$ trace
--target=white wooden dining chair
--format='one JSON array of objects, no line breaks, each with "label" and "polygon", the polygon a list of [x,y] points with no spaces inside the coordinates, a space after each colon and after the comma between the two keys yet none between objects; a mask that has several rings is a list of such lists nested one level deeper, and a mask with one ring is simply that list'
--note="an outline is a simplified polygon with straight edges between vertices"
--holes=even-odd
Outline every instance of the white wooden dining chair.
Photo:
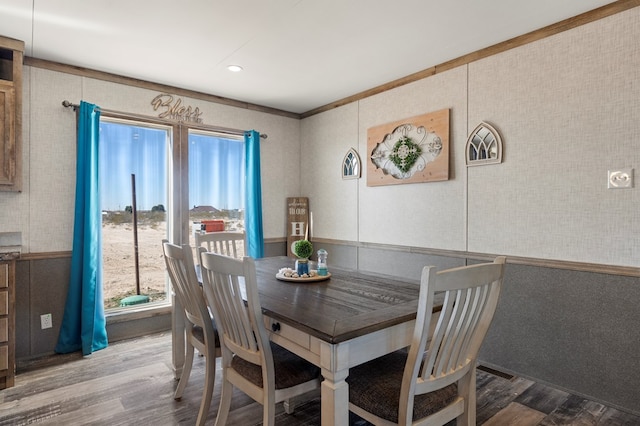
[{"label": "white wooden dining chair", "polygon": [[[437,272],[434,267],[423,267],[418,310],[412,342],[408,350],[401,350],[374,360],[351,369],[347,381],[349,385],[349,410],[375,425],[443,425],[457,417],[457,425],[475,425],[476,407],[476,363],[477,355],[496,310],[504,274],[505,257],[497,257],[494,262],[463,267]],[[444,302],[440,312],[433,312],[434,299],[438,293],[444,294]]]},{"label": "white wooden dining chair", "polygon": [[222,387],[220,405],[215,425],[221,426],[226,424],[234,387],[239,389],[256,401],[263,405],[263,426],[273,426],[275,421],[275,408],[276,404],[320,387],[320,369],[302,358],[270,341],[264,322],[257,288],[255,262],[252,258],[235,259],[230,257],[208,252],[203,248],[198,248],[205,294],[218,326],[222,350]]},{"label": "white wooden dining chair", "polygon": [[178,246],[163,240],[163,251],[167,270],[176,296],[184,311],[185,321],[186,350],[184,366],[173,398],[179,400],[182,396],[189,379],[194,357],[194,348],[205,357],[205,377],[203,394],[196,423],[198,425],[204,425],[211,403],[215,380],[216,358],[221,356],[221,352],[218,333],[210,313],[202,290],[198,281],[194,265],[192,248],[188,245]]},{"label": "white wooden dining chair", "polygon": [[235,258],[241,258],[245,252],[245,233],[241,231],[221,231],[215,232],[204,233],[196,232],[194,237],[196,248],[203,247],[209,252],[211,252]]}]

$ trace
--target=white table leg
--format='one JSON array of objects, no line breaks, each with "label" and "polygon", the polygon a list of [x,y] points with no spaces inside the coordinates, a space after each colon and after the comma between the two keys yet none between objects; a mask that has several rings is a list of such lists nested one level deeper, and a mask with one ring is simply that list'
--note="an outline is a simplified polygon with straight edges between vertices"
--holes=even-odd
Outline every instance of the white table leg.
[{"label": "white table leg", "polygon": [[348,391],[348,385],[345,380],[347,378],[349,370],[347,369],[335,372],[332,372],[323,368],[321,372],[324,379],[321,385],[321,422],[322,426],[347,426],[349,423],[349,415],[348,402],[349,398]]}]

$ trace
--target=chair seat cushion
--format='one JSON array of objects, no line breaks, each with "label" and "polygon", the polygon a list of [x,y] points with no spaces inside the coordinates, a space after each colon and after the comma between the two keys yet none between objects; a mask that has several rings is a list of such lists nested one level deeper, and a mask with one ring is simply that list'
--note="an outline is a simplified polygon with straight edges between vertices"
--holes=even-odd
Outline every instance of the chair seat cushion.
[{"label": "chair seat cushion", "polygon": [[[205,343],[204,331],[202,327],[198,326],[199,325],[192,324],[191,332],[194,337],[204,345]],[[220,348],[220,342],[218,333],[214,322],[214,332],[215,346],[216,348]]]},{"label": "chair seat cushion", "polygon": [[[355,367],[350,370],[347,380],[349,387],[349,399],[351,403],[379,417],[394,423],[398,423],[399,398],[407,355],[406,351],[400,350]],[[453,402],[457,395],[457,386],[455,383],[439,390],[421,395],[416,395],[414,402],[413,419],[420,419],[436,412]]]},{"label": "chair seat cushion", "polygon": [[[284,389],[301,384],[319,377],[320,373],[320,369],[297,355],[272,342],[271,347],[274,362],[275,378],[275,389]],[[231,363],[231,367],[258,387],[262,387],[262,370],[260,366],[249,362],[243,359],[238,356],[234,356]]]}]

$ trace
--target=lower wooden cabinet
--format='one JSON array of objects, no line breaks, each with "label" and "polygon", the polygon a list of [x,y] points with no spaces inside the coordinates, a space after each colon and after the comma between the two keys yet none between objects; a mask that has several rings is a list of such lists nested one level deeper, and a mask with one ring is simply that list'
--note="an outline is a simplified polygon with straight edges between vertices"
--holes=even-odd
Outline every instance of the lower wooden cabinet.
[{"label": "lower wooden cabinet", "polygon": [[0,389],[14,386],[15,376],[15,274],[15,261],[0,261]]}]

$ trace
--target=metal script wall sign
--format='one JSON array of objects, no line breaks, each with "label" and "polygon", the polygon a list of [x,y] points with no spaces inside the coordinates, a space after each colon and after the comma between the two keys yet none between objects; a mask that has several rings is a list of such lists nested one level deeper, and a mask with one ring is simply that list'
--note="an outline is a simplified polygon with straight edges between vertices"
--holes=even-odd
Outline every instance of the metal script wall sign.
[{"label": "metal script wall sign", "polygon": [[375,186],[449,180],[449,109],[442,110],[399,121],[378,126],[368,129],[367,147],[369,158],[367,165],[367,186]]},{"label": "metal script wall sign", "polygon": [[183,106],[180,98],[174,100],[174,96],[167,94],[159,94],[151,101],[154,111],[160,110],[159,118],[168,119],[177,121],[198,123],[202,123],[203,121],[201,117],[202,113],[198,107],[193,108],[190,106]]}]

